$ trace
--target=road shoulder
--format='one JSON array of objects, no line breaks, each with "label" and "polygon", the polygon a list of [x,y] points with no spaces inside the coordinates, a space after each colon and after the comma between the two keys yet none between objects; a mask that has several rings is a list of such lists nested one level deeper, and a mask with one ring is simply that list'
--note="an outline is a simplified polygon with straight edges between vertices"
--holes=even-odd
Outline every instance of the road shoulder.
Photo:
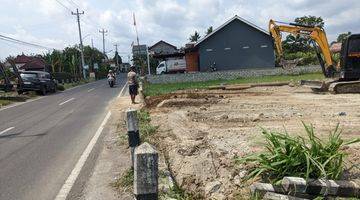
[{"label": "road shoulder", "polygon": [[120,143],[120,137],[126,133],[124,113],[128,108],[139,108],[141,104],[131,105],[129,96],[124,96],[115,99],[110,105],[110,109],[112,113],[112,116],[108,124],[107,132],[105,132],[104,139],[100,142],[102,143],[99,155],[95,163],[94,169],[89,178],[84,188],[82,196],[80,199],[93,200],[103,199],[112,200],[120,199],[124,200],[133,199],[131,193],[124,191],[119,191],[111,185],[126,172],[131,166],[130,150],[127,148],[127,144]]}]

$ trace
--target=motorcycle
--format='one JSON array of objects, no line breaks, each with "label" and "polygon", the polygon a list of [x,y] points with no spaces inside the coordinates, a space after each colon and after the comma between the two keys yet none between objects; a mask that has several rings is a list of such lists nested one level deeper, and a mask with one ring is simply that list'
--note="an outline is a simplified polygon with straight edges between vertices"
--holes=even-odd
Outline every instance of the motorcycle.
[{"label": "motorcycle", "polygon": [[113,88],[115,84],[115,78],[111,76],[108,78],[108,83],[111,88]]}]

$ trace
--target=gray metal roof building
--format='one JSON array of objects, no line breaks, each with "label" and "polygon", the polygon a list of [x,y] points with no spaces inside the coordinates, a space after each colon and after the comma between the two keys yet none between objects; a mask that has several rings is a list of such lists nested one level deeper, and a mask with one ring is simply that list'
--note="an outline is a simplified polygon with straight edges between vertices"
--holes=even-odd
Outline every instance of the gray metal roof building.
[{"label": "gray metal roof building", "polygon": [[275,67],[275,57],[272,38],[268,32],[238,16],[234,16],[234,17],[205,37],[198,41],[195,47],[198,47],[199,57],[199,71],[208,71],[213,63],[215,63],[217,70],[232,70],[248,68],[270,68]]}]

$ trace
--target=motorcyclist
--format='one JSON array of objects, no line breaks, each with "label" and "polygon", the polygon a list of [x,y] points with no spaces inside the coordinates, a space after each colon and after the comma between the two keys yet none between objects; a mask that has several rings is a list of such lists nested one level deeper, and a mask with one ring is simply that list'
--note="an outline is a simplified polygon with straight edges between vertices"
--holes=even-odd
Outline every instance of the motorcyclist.
[{"label": "motorcyclist", "polygon": [[116,79],[115,75],[112,70],[109,70],[107,77],[108,78],[112,77],[114,80],[115,82],[116,80]]}]

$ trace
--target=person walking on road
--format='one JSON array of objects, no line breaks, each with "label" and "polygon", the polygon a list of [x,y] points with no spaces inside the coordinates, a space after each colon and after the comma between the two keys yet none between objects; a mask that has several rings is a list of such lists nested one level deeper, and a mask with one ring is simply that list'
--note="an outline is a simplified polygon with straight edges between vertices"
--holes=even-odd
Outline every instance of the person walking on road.
[{"label": "person walking on road", "polygon": [[139,87],[137,79],[137,75],[135,71],[135,67],[133,66],[132,66],[127,76],[128,80],[129,90],[129,95],[130,93],[132,103],[135,104],[135,99],[138,94],[138,87]]}]

